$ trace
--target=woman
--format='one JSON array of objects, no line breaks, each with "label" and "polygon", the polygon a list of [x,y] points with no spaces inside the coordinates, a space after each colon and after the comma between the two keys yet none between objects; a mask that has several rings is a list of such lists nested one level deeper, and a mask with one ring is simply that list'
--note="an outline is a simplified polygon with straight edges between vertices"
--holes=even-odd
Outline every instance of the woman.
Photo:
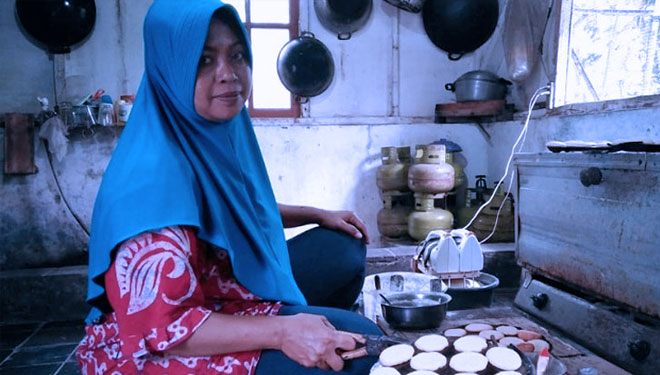
[{"label": "woman", "polygon": [[[367,357],[344,363],[338,353],[356,348],[356,335],[350,332],[381,333],[369,320],[345,309],[352,306],[360,290],[364,275],[365,241],[369,241],[364,224],[351,212],[335,212],[276,204],[244,102],[251,92],[251,55],[246,33],[233,8],[216,0],[155,0],[144,22],[145,73],[129,120],[106,171],[93,211],[88,290],[88,301],[92,306],[85,337],[76,352],[82,374],[324,374],[342,370],[352,374],[366,374],[376,358]],[[285,242],[282,228],[317,222],[320,226]]]}]

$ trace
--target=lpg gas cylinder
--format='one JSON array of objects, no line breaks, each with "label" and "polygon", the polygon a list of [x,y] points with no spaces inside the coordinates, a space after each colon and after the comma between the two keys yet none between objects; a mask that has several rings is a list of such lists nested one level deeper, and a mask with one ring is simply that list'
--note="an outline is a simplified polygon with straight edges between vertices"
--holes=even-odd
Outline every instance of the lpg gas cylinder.
[{"label": "lpg gas cylinder", "polygon": [[430,144],[432,145],[417,145],[414,162],[408,172],[408,185],[410,189],[417,193],[434,194],[444,193],[452,190],[455,182],[454,168],[450,164],[446,163],[446,149],[444,145]]},{"label": "lpg gas cylinder", "polygon": [[408,222],[408,233],[414,240],[424,240],[430,231],[439,229],[448,230],[452,228],[453,222],[453,216],[451,212],[440,208],[435,208],[435,200],[432,195],[415,193],[415,210],[409,215]]},{"label": "lpg gas cylinder", "polygon": [[376,181],[379,188],[384,191],[404,191],[408,190],[407,180],[409,164],[402,162],[399,158],[399,154],[406,155],[403,150],[398,150],[397,147],[381,147],[381,159],[382,165],[378,167],[376,174]]}]

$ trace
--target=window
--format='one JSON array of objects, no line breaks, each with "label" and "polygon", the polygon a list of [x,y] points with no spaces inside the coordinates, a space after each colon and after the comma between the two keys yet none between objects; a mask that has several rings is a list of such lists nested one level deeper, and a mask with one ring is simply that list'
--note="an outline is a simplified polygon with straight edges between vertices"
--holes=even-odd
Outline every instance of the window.
[{"label": "window", "polygon": [[630,98],[638,96],[660,94],[660,0],[562,0],[556,79],[555,106],[569,104]]},{"label": "window", "polygon": [[248,101],[248,107],[252,117],[300,117],[300,105],[289,91],[284,87],[279,79],[276,67],[277,57],[281,48],[291,39],[298,37],[298,0],[223,0],[235,7],[246,27],[251,43],[253,55],[253,89],[252,94]]}]

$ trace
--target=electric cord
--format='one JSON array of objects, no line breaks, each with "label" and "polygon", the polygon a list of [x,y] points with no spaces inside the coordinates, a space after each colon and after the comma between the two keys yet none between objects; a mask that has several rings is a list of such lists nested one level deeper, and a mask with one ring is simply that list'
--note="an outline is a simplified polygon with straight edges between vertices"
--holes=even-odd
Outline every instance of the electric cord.
[{"label": "electric cord", "polygon": [[[486,207],[492,202],[497,192],[509,173],[511,162],[518,146],[518,152],[521,152],[527,134],[529,123],[532,113],[533,108],[539,98],[543,95],[550,95],[550,87],[547,85],[537,89],[530,100],[530,103],[528,107],[528,112],[525,123],[522,130],[512,148],[511,152],[507,161],[504,174],[493,189],[493,193],[489,199],[485,203],[481,205],[472,218],[462,229],[466,229],[472,225],[474,221],[483,210]],[[507,190],[502,201],[499,206],[491,233],[479,242],[482,244],[492,237],[496,230],[499,216],[504,205],[507,200],[506,197],[510,194],[515,174],[514,170],[511,175]]]},{"label": "electric cord", "polygon": [[62,190],[58,179],[54,170],[51,153],[48,150],[46,140],[42,139],[43,146],[44,146],[47,157],[49,168],[53,177],[58,191],[66,207],[73,217],[78,224],[87,236],[89,239],[90,233],[79,216],[75,212],[70,205],[67,199]]}]

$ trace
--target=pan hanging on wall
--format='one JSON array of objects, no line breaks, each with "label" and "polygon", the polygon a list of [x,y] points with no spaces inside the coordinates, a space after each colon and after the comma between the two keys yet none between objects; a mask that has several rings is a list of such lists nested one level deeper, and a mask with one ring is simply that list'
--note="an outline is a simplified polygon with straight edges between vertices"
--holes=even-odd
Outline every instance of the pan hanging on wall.
[{"label": "pan hanging on wall", "polygon": [[300,98],[307,98],[319,95],[327,89],[333,80],[334,74],[334,62],[331,54],[327,47],[310,32],[303,32],[301,36],[286,43],[280,51],[277,60],[277,70],[279,78],[285,87],[293,94]]},{"label": "pan hanging on wall", "polygon": [[431,41],[438,47],[447,52],[450,60],[458,60],[466,53],[474,51],[488,40],[496,28],[499,16],[499,9],[498,0],[426,0],[422,10],[424,28]]},{"label": "pan hanging on wall", "polygon": [[327,29],[338,34],[338,39],[343,40],[350,39],[351,35],[366,23],[372,11],[372,0],[314,0],[314,8],[318,18],[322,25]]},{"label": "pan hanging on wall", "polygon": [[39,47],[44,48],[50,53],[56,54],[69,53],[73,46],[83,41],[91,32],[95,23],[96,11],[94,0],[16,0],[16,15],[25,32],[34,40]]}]

